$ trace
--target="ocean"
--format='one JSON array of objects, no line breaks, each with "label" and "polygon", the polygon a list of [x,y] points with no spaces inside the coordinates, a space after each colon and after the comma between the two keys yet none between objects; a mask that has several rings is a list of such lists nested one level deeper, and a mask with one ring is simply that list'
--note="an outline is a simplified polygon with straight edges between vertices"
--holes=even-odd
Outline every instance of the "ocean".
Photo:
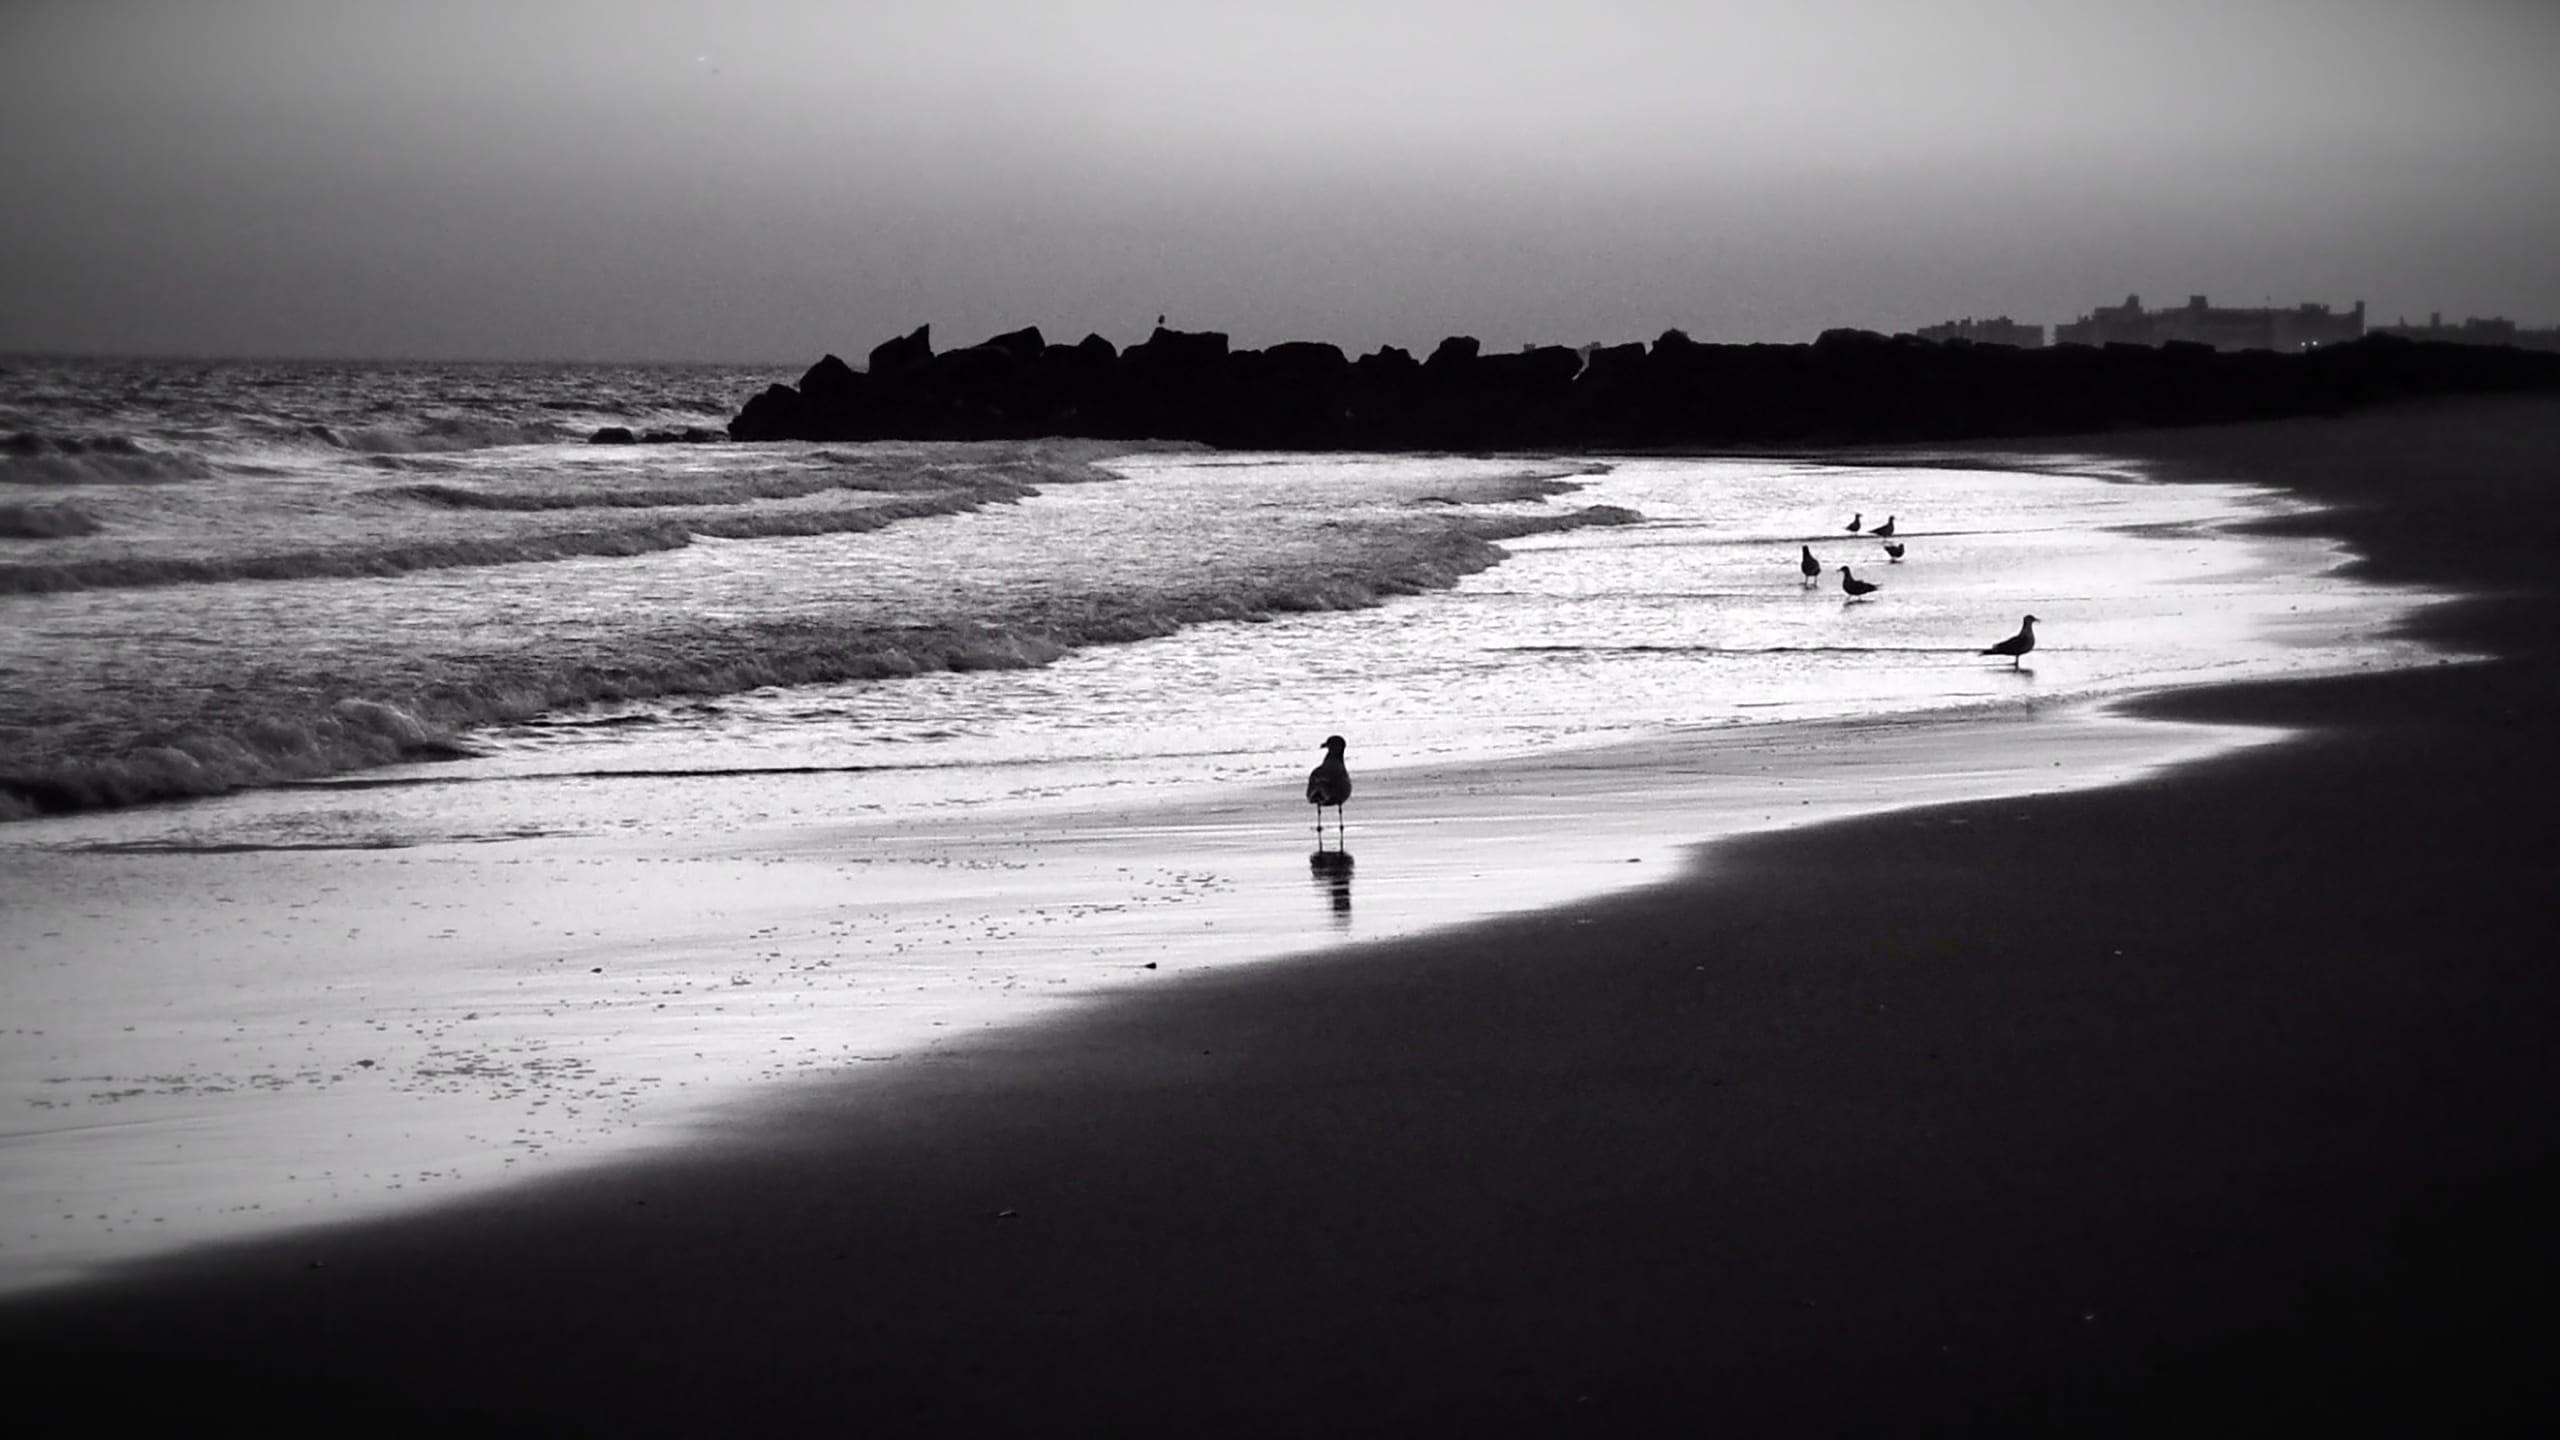
[{"label": "ocean", "polygon": [[[713,428],[782,371],[748,368],[8,359],[0,371],[0,781],[0,1287],[43,1283],[179,1247],[453,1196],[702,1128],[775,1086],[846,1074],[1145,981],[1582,899],[1662,874],[1712,835],[1952,798],[2106,781],[2255,739],[2123,721],[2104,702],[2169,686],[2434,660],[2389,631],[2422,597],[2357,583],[2336,545],[2253,530],[2301,504],[2243,483],[2161,483],[2100,454],[2016,467],[1735,457],[1228,453],[1144,442],[590,445],[597,427]],[[1318,861],[1300,784],[1328,734],[1344,735],[1357,783],[1341,862]],[[2039,645],[2021,666],[1979,653],[2032,613]],[[1891,518],[1902,558],[1864,533]],[[1847,596],[1840,566],[1881,588]]]}]

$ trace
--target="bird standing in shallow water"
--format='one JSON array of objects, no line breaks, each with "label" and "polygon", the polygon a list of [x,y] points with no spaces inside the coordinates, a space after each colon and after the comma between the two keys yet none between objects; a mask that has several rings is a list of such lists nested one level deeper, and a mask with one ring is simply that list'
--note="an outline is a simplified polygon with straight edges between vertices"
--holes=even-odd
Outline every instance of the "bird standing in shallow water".
[{"label": "bird standing in shallow water", "polygon": [[1903,543],[1888,541],[1883,547],[1890,563],[1900,563],[1906,551],[1906,547]]},{"label": "bird standing in shallow water", "polygon": [[1329,805],[1336,809],[1337,841],[1341,834],[1343,804],[1351,795],[1353,786],[1344,761],[1346,741],[1336,734],[1323,742],[1326,758],[1310,772],[1306,788],[1306,798],[1316,807],[1316,823],[1319,846],[1323,843],[1323,809]]},{"label": "bird standing in shallow water", "polygon": [[1802,554],[1799,567],[1806,583],[1809,587],[1817,582],[1823,568],[1820,563],[1811,553],[1808,545],[1800,547]]},{"label": "bird standing in shallow water", "polygon": [[1853,534],[1859,533],[1863,527],[1863,512],[1853,513],[1853,518],[1846,528],[1847,532]]},{"label": "bird standing in shallow water", "polygon": [[1986,655],[2006,655],[2013,659],[2013,669],[2018,667],[2019,659],[2034,649],[2036,642],[2033,628],[2038,618],[2030,614],[2023,617],[2021,627],[2017,634],[1983,649],[1980,653]]},{"label": "bird standing in shallow water", "polygon": [[1878,538],[1891,538],[1895,533],[1895,516],[1889,515],[1887,521],[1870,532]]},{"label": "bird standing in shallow water", "polygon": [[1878,589],[1876,584],[1858,579],[1852,574],[1849,566],[1843,565],[1840,569],[1843,591],[1853,599],[1862,598]]}]

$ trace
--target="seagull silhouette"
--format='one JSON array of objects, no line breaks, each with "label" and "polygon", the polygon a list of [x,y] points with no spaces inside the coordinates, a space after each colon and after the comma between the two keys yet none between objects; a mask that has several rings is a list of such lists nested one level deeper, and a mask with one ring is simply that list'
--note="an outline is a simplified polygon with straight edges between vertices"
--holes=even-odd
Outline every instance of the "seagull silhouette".
[{"label": "seagull silhouette", "polygon": [[1906,547],[1904,543],[1888,541],[1882,546],[1891,563],[1899,563],[1906,552]]},{"label": "seagull silhouette", "polygon": [[1316,823],[1319,846],[1323,843],[1323,809],[1327,806],[1335,807],[1338,840],[1341,832],[1343,803],[1352,795],[1353,785],[1343,759],[1346,741],[1336,734],[1324,742],[1326,757],[1309,775],[1305,792],[1307,800],[1316,806]]},{"label": "seagull silhouette", "polygon": [[1889,515],[1887,521],[1870,532],[1878,538],[1889,538],[1895,534],[1895,516]]},{"label": "seagull silhouette", "polygon": [[1862,512],[1853,513],[1853,518],[1846,528],[1847,532],[1853,534],[1859,533],[1863,527],[1863,516]]},{"label": "seagull silhouette", "polygon": [[1812,555],[1808,545],[1800,547],[1802,555],[1799,568],[1808,586],[1815,584],[1818,580],[1823,568],[1819,561]]},{"label": "seagull silhouette", "polygon": [[1879,589],[1876,584],[1858,579],[1852,574],[1849,566],[1844,565],[1840,567],[1843,591],[1853,599],[1861,598]]},{"label": "seagull silhouette", "polygon": [[2012,658],[2013,668],[2017,668],[2020,659],[2035,648],[2036,640],[2034,630],[2038,618],[2030,614],[2024,616],[2018,633],[1980,651],[1983,655],[2004,655]]}]

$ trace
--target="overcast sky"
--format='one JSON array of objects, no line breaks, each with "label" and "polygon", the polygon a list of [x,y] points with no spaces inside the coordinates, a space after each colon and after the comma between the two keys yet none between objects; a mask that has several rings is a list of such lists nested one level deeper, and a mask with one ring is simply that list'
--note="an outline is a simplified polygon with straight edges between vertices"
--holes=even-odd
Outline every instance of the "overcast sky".
[{"label": "overcast sky", "polygon": [[1493,347],[1645,338],[1677,325],[1706,340],[1803,340],[1834,324],[1897,330],[1969,313],[2053,323],[2138,290],[2148,303],[2369,302],[2377,321],[2435,310],[2560,324],[2560,0],[1252,0],[0,0],[0,349],[201,354],[804,361],[929,322],[944,347],[1030,323],[1058,338],[1142,339],[1157,314],[1249,344],[1328,338],[1354,351],[1471,332]]}]

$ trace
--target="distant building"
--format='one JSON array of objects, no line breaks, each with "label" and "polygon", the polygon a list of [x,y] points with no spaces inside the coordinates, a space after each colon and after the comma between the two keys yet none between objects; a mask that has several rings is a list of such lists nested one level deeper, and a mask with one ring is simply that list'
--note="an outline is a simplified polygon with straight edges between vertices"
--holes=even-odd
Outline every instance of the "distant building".
[{"label": "distant building", "polygon": [[1916,332],[1919,339],[1935,342],[1960,340],[1978,344],[2000,345],[2021,348],[2040,348],[2046,343],[2043,325],[2015,322],[2004,315],[1989,319],[1966,318],[1923,327]]},{"label": "distant building", "polygon": [[2129,296],[2121,307],[2099,307],[2077,321],[2054,326],[2054,343],[2096,345],[2115,343],[2156,346],[2172,342],[2198,343],[2222,350],[2299,351],[2353,340],[2365,334],[2365,305],[2359,300],[2349,312],[2334,312],[2327,305],[2305,304],[2290,308],[2213,307],[2204,296],[2196,295],[2183,308],[2143,311],[2138,296]]},{"label": "distant building", "polygon": [[2505,318],[2468,318],[2456,325],[2447,325],[2438,311],[2424,325],[2411,325],[2404,319],[2392,325],[2372,327],[2373,333],[2413,340],[2488,346],[2511,346],[2522,349],[2560,352],[2560,327],[2528,330]]}]

